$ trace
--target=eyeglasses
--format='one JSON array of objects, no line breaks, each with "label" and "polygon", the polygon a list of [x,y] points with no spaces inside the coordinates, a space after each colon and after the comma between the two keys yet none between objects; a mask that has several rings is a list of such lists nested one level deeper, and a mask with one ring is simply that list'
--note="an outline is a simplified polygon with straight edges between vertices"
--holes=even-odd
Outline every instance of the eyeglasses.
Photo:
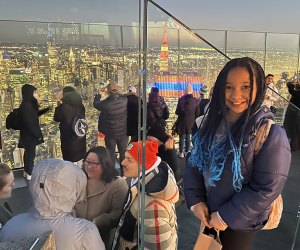
[{"label": "eyeglasses", "polygon": [[83,166],[86,167],[90,166],[90,167],[95,169],[96,168],[101,164],[98,162],[93,162],[86,160],[83,161]]}]

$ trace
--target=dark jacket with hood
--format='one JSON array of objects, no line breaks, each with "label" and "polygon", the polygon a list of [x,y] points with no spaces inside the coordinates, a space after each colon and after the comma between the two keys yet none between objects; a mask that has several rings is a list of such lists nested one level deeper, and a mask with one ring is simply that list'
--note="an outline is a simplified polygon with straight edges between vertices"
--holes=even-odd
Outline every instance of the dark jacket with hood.
[{"label": "dark jacket with hood", "polygon": [[244,133],[241,157],[241,171],[244,178],[242,188],[240,192],[236,192],[232,185],[233,174],[229,160],[226,163],[220,180],[215,182],[215,186],[205,186],[205,170],[203,175],[198,169],[188,165],[185,170],[184,181],[184,186],[187,204],[188,208],[200,202],[206,202],[211,213],[217,211],[228,227],[234,230],[247,231],[260,230],[264,226],[268,219],[270,212],[270,205],[278,196],[282,191],[284,185],[287,178],[291,160],[290,146],[284,129],[277,125],[272,125],[267,138],[257,156],[254,157],[254,150],[256,143],[256,134],[260,126],[266,122],[266,118],[272,119],[274,117],[267,107],[262,107],[259,111],[255,113],[249,121]]},{"label": "dark jacket with hood", "polygon": [[[147,104],[147,127],[148,129],[154,125],[155,124],[160,124],[165,127],[166,125],[166,121],[169,117],[169,111],[168,107],[163,98],[164,97],[159,96],[157,101],[150,102],[150,100]],[[152,93],[151,93],[149,94],[154,94]]]},{"label": "dark jacket with hood", "polygon": [[[127,95],[127,101],[128,99],[127,108],[127,135],[130,136],[137,136],[138,134],[138,106],[139,108],[138,96],[132,93]],[[142,101],[141,103],[141,108],[142,106]],[[141,116],[142,118],[142,113]]]},{"label": "dark jacket with hood", "polygon": [[299,108],[300,108],[300,90],[299,85],[297,86],[289,82],[287,84],[288,90],[291,96],[290,100],[291,104],[289,104],[285,114],[284,123],[284,127],[286,130],[288,137],[291,138],[291,147],[293,151],[298,150],[300,149],[300,111],[299,111],[293,106],[291,105],[293,104]]},{"label": "dark jacket with hood", "polygon": [[25,148],[29,146],[34,146],[40,144],[44,142],[43,137],[39,123],[39,116],[47,112],[50,108],[46,108],[39,111],[39,106],[37,100],[34,98],[33,93],[36,89],[33,85],[25,84],[22,88],[22,101],[19,108],[21,116],[22,126],[20,130],[20,137],[18,146],[21,148]]},{"label": "dark jacket with hood", "polygon": [[192,128],[194,124],[195,120],[198,116],[197,112],[197,108],[199,104],[199,100],[195,98],[192,94],[185,94],[185,95],[181,97],[178,101],[178,102],[175,114],[178,115],[177,122],[177,131],[176,131],[179,135],[184,134],[191,134],[192,132]]},{"label": "dark jacket with hood", "polygon": [[94,107],[101,112],[99,116],[98,128],[99,132],[100,132],[109,137],[116,139],[120,137],[127,136],[127,99],[125,96],[115,93],[110,95],[105,99],[100,101],[101,96],[97,94],[94,99]]},{"label": "dark jacket with hood", "polygon": [[75,91],[71,91],[73,92],[68,92],[63,96],[62,100],[62,104],[58,106],[55,110],[54,117],[54,121],[60,122],[59,126],[60,130],[61,144],[63,159],[68,161],[75,162],[83,159],[86,152],[86,136],[80,137],[76,136],[71,127],[72,122],[75,115],[79,115],[85,119],[85,108],[82,103],[82,99],[80,95]]}]

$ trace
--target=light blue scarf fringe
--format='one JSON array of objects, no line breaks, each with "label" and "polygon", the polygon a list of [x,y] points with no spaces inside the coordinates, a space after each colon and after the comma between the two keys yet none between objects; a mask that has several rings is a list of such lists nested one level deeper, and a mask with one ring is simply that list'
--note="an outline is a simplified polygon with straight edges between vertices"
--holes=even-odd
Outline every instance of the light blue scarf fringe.
[{"label": "light blue scarf fringe", "polygon": [[208,185],[215,186],[215,182],[220,180],[222,174],[230,151],[233,153],[233,159],[231,165],[233,176],[232,184],[235,190],[238,192],[240,191],[242,187],[243,177],[241,171],[241,147],[242,143],[237,147],[230,136],[224,137],[224,139],[217,143],[214,138],[210,137],[207,141],[204,136],[202,139],[199,130],[193,137],[193,148],[189,157],[188,161],[193,167],[198,168],[201,173],[205,170],[209,171]]}]

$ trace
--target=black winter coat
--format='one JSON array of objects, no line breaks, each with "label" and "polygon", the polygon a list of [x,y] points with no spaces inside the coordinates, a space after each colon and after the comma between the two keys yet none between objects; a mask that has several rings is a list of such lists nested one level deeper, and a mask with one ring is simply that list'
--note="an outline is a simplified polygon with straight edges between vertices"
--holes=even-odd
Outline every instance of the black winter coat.
[{"label": "black winter coat", "polygon": [[82,137],[76,136],[72,130],[71,126],[74,115],[81,115],[81,117],[85,117],[85,108],[82,103],[82,99],[80,95],[75,92],[70,92],[65,95],[62,100],[62,104],[56,107],[54,115],[54,121],[59,122],[61,144],[61,148],[64,161],[65,160],[73,162],[76,162],[84,158],[86,151],[86,136]]},{"label": "black winter coat", "polygon": [[182,134],[191,134],[192,132],[192,128],[194,124],[196,117],[198,117],[197,111],[198,109],[197,108],[199,104],[199,100],[195,98],[192,94],[185,94],[185,95],[181,97],[178,101],[177,107],[175,112],[178,116],[177,121],[177,132],[179,135]]},{"label": "black winter coat", "polygon": [[166,121],[169,117],[169,110],[167,105],[163,99],[161,97],[159,102],[147,103],[147,127],[148,129],[155,124],[164,124],[164,127],[166,124],[165,119]]},{"label": "black winter coat", "polygon": [[123,136],[127,136],[127,99],[125,96],[118,94],[112,94],[105,99],[100,101],[101,96],[97,94],[94,99],[94,107],[101,112],[99,116],[98,128],[99,132],[100,132],[107,136],[111,138],[118,138]]},{"label": "black winter coat", "polygon": [[26,98],[23,99],[19,108],[20,108],[20,112],[21,116],[22,126],[20,130],[20,137],[18,147],[21,148],[26,148],[31,146],[35,146],[44,142],[43,136],[41,130],[39,123],[39,116],[49,111],[49,107],[41,110],[38,109],[38,104],[36,100],[32,97],[30,100]]},{"label": "black winter coat", "polygon": [[165,149],[165,148],[164,144],[163,144],[159,146],[158,150],[158,154],[157,154],[162,160],[163,161],[167,163],[173,171],[175,176],[176,180],[179,180],[181,178],[182,178],[185,167],[185,159],[177,157],[177,151],[174,149]]},{"label": "black winter coat", "polygon": [[[127,95],[127,97],[128,102],[127,105],[127,135],[130,136],[137,136],[138,134],[138,96],[137,96],[133,94],[131,94]],[[142,106],[142,100],[141,102],[141,108]],[[141,117],[142,119],[142,115],[141,113]]]}]

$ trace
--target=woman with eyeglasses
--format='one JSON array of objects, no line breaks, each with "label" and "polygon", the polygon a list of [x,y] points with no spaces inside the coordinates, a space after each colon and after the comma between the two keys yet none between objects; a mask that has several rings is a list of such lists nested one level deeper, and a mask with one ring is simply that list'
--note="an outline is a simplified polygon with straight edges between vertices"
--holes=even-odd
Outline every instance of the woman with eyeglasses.
[{"label": "woman with eyeglasses", "polygon": [[87,189],[87,201],[76,205],[75,209],[77,217],[84,218],[94,222],[98,228],[107,249],[109,248],[109,243],[113,236],[112,231],[117,225],[122,212],[124,201],[128,191],[128,186],[125,179],[117,176],[117,172],[110,157],[108,150],[105,147],[99,146],[90,149],[85,155],[82,167],[88,178]]}]

